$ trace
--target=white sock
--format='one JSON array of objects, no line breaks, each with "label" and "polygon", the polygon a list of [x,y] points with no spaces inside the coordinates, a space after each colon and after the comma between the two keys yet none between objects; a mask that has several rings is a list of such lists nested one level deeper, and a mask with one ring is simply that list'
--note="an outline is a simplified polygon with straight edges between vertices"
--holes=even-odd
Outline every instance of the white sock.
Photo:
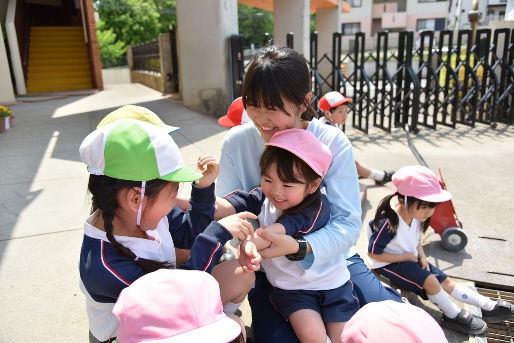
[{"label": "white sock", "polygon": [[450,295],[454,298],[465,303],[476,306],[484,310],[489,311],[493,309],[496,304],[493,300],[483,296],[477,292],[461,284],[457,283],[454,289]]},{"label": "white sock", "polygon": [[332,343],[332,342],[329,336],[328,335],[327,333],[327,338],[326,343]]},{"label": "white sock", "polygon": [[376,169],[371,169],[371,172],[370,177],[377,181],[383,181],[385,175],[384,171],[374,170]]},{"label": "white sock", "polygon": [[238,303],[228,302],[224,305],[223,306],[223,311],[227,314],[234,314],[240,306],[242,303],[243,302]]},{"label": "white sock", "polygon": [[461,312],[460,308],[454,303],[450,299],[447,293],[441,288],[440,292],[434,295],[427,295],[430,301],[436,305],[446,316],[453,319]]}]

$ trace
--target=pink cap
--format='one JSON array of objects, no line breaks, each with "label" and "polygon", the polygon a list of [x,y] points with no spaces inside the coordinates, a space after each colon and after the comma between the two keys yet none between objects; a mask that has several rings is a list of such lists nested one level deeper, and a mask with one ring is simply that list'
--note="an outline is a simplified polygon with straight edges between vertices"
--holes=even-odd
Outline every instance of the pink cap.
[{"label": "pink cap", "polygon": [[160,270],[144,275],[122,291],[113,309],[113,313],[118,319],[119,324],[117,340],[124,343],[147,342],[172,342],[176,343],[197,342],[212,342],[223,343],[230,342],[242,332],[239,324],[225,315],[223,311],[218,282],[209,274],[201,271],[160,269]]},{"label": "pink cap", "polygon": [[405,196],[411,196],[424,201],[437,203],[446,201],[451,199],[452,195],[447,191],[442,189],[437,176],[428,168],[416,165],[414,166],[408,166],[400,168],[397,172],[393,174],[392,179],[393,184],[397,187],[397,192]]},{"label": "pink cap", "polygon": [[328,110],[329,110],[342,104],[347,102],[351,102],[352,100],[351,98],[347,98],[341,94],[342,93],[335,91],[334,91],[326,93],[319,101],[318,104],[319,109],[323,111]]},{"label": "pink cap", "polygon": [[219,118],[218,120],[218,124],[225,127],[232,127],[244,124],[251,121],[245,109],[244,108],[242,98],[238,97],[233,101],[228,110],[226,115]]},{"label": "pink cap", "polygon": [[276,132],[271,139],[266,145],[282,148],[296,155],[306,163],[319,175],[323,178],[326,174],[332,160],[332,155],[328,147],[317,139],[311,132],[306,130],[293,128]]},{"label": "pink cap", "polygon": [[435,320],[426,312],[420,308],[409,304],[389,300],[387,301],[369,303],[362,307],[346,324],[343,332],[341,336],[341,343],[371,343],[394,342],[419,343],[439,343],[448,342],[441,328]]}]

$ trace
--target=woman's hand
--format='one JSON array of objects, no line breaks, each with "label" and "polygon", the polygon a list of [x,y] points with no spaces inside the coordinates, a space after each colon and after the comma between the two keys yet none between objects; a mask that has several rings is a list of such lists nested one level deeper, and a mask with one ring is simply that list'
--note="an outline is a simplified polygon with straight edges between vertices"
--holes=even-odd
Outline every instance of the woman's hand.
[{"label": "woman's hand", "polygon": [[254,242],[248,240],[244,240],[239,247],[240,251],[239,256],[239,263],[242,268],[244,272],[251,272],[259,270],[260,266],[260,262],[262,259],[261,255],[260,255]]},{"label": "woman's hand", "polygon": [[246,218],[257,219],[256,215],[250,212],[243,212],[234,214],[224,218],[217,222],[222,225],[231,233],[232,237],[237,238],[241,241],[245,240],[249,235],[253,235],[254,231],[253,227],[251,223],[245,220]]},{"label": "woman's hand", "polygon": [[[271,242],[270,246],[259,251],[260,255],[264,258],[272,258],[297,253],[299,250],[299,243],[295,239],[290,236],[283,234],[279,233],[275,233],[270,230],[263,228],[261,228],[256,231],[256,235],[267,240]],[[309,249],[306,251],[310,252]]]},{"label": "woman's hand", "polygon": [[214,157],[210,156],[201,157],[200,155],[197,164],[197,170],[204,175],[200,180],[195,181],[195,185],[201,188],[209,187],[214,181],[218,175],[219,169],[219,164]]}]

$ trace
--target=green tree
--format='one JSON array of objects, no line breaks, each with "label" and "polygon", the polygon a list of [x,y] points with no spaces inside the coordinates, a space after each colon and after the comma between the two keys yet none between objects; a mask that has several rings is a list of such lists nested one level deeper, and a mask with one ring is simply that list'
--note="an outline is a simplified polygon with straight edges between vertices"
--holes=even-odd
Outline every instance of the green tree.
[{"label": "green tree", "polygon": [[[129,45],[137,45],[157,38],[158,34],[169,32],[169,25],[176,25],[176,0],[153,0],[149,1],[139,0],[95,0],[94,6],[99,15],[100,21],[97,27],[97,35],[102,37],[105,45],[100,45],[100,51],[103,63],[111,62],[113,56],[117,55],[121,46],[124,48]],[[116,44],[115,48],[109,48],[108,44]]]},{"label": "green tree", "polygon": [[100,51],[101,55],[101,59],[103,66],[107,68],[116,66],[122,64],[126,63],[125,57],[126,53],[126,45],[122,42],[116,40],[116,35],[112,29],[105,30],[103,21],[99,21],[97,24],[97,34]]},{"label": "green tree", "polygon": [[251,42],[259,46],[263,45],[266,31],[271,37],[273,33],[273,13],[268,11],[241,4],[238,4],[239,33],[243,35],[245,44],[249,46]]}]

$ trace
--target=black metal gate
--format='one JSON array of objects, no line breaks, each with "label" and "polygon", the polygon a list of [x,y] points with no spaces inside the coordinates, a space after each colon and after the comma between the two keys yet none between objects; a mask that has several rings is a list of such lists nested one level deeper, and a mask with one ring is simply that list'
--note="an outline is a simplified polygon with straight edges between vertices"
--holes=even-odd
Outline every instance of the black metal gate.
[{"label": "black metal gate", "polygon": [[[419,126],[435,129],[440,125],[455,128],[458,123],[472,127],[478,122],[495,126],[497,122],[514,124],[514,29],[482,29],[477,31],[474,38],[471,30],[451,31],[421,31],[415,45],[413,30],[398,32],[398,45],[392,49],[390,43],[391,33],[384,31],[377,33],[375,50],[366,50],[366,38],[363,32],[356,33],[349,49],[343,51],[341,34],[334,32],[332,54],[318,55],[316,31],[311,35],[309,63],[311,68],[314,100],[318,99],[327,89],[340,91],[354,100],[349,106],[353,127],[367,134],[371,125],[389,132],[395,127],[409,124],[411,131],[416,132]],[[246,66],[242,46],[242,36],[231,37],[233,72],[234,97],[239,96]],[[323,74],[318,68],[321,63],[330,63],[330,71]],[[289,33],[287,39],[288,46],[293,47],[293,35]]]}]

